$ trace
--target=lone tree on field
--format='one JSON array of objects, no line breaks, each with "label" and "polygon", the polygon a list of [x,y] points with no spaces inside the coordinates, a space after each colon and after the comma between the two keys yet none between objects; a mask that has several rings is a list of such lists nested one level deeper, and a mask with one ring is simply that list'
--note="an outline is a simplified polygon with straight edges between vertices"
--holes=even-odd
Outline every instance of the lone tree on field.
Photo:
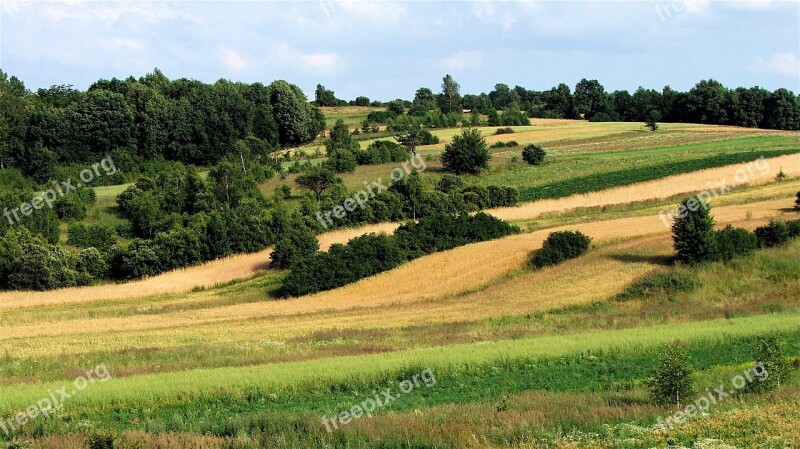
[{"label": "lone tree on field", "polygon": [[661,117],[657,111],[653,110],[649,114],[646,120],[645,126],[654,132],[658,130],[658,126],[657,122]]},{"label": "lone tree on field", "polygon": [[690,397],[694,392],[692,376],[693,368],[686,352],[677,342],[665,346],[661,353],[657,364],[647,382],[650,397],[657,405],[677,405],[679,409],[685,398]]},{"label": "lone tree on field", "polygon": [[756,380],[748,384],[748,391],[757,392],[767,392],[774,391],[785,385],[790,374],[790,368],[785,357],[783,343],[775,336],[772,335],[768,336],[760,337],[757,341],[754,352]]},{"label": "lone tree on field", "polygon": [[546,155],[545,150],[541,146],[534,144],[530,144],[525,146],[522,153],[523,160],[532,165],[541,165],[543,162]]},{"label": "lone tree on field", "polygon": [[461,134],[454,137],[452,142],[446,145],[444,153],[442,155],[442,163],[445,170],[458,174],[476,174],[482,170],[487,170],[489,166],[488,163],[490,156],[485,140],[478,129],[474,128],[464,128]]},{"label": "lone tree on field", "polygon": [[716,254],[716,242],[714,230],[714,221],[709,212],[710,206],[704,200],[692,197],[682,203],[678,209],[678,215],[672,226],[674,246],[678,254],[678,260],[690,264],[695,264],[707,261],[713,260]]},{"label": "lone tree on field", "polygon": [[297,177],[296,183],[302,187],[312,191],[315,195],[318,202],[321,199],[322,193],[329,188],[341,182],[341,180],[333,171],[326,167],[315,166],[310,168],[303,174]]}]

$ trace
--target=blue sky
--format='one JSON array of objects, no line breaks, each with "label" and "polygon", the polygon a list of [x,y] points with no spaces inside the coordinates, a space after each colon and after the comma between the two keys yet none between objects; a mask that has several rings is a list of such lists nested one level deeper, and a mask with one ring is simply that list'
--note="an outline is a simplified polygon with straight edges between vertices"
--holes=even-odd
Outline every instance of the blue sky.
[{"label": "blue sky", "polygon": [[301,2],[210,2],[206,1],[134,2],[0,0],[0,68],[23,79],[31,89],[69,83],[83,90],[98,78],[141,76],[158,66],[170,79],[185,77],[211,82],[220,78],[249,82],[286,79],[311,94],[318,82],[335,91],[339,98],[350,99],[362,94],[374,99],[411,98],[418,87],[427,86],[438,92],[443,74],[450,73],[462,87],[462,93],[488,92],[498,82],[544,91],[562,81],[572,86],[583,77],[598,79],[608,90],[671,87],[685,91],[701,79],[714,78],[729,86],[761,86],[772,90],[782,86],[800,92],[800,1],[733,1],[686,0],[649,2],[505,1],[448,2],[392,1],[370,2],[329,0]]}]

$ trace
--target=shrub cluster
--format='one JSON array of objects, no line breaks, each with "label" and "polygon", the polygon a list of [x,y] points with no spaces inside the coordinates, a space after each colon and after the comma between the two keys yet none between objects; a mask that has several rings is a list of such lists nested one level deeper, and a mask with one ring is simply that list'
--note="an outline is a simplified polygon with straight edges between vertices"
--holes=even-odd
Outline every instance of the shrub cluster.
[{"label": "shrub cluster", "polygon": [[96,194],[93,188],[83,186],[57,199],[53,204],[53,208],[60,220],[69,221],[76,221],[86,218],[88,209],[96,203]]},{"label": "shrub cluster", "polygon": [[495,132],[496,135],[509,134],[516,132],[511,128],[509,127],[505,127],[503,128],[498,128]]},{"label": "shrub cluster", "polygon": [[[478,211],[483,209],[514,206],[518,204],[519,198],[518,191],[512,187],[490,186],[467,186],[459,176],[445,174],[434,189],[430,189],[415,171],[365,203],[363,208],[357,208],[340,218],[333,218],[335,227],[418,218],[439,214],[458,214]],[[304,201],[302,208],[305,216],[315,217],[318,212],[331,210],[352,195],[341,188],[333,188],[330,194],[321,198],[320,202]],[[321,231],[321,226],[315,219],[314,230]]]},{"label": "shrub cluster", "polygon": [[345,245],[337,244],[332,246],[327,253],[317,252],[310,256],[295,258],[292,262],[290,272],[284,280],[283,289],[285,294],[293,296],[303,295],[336,288],[393,268],[408,260],[470,243],[488,240],[519,232],[518,228],[482,212],[473,216],[463,214],[456,216],[441,214],[424,218],[416,222],[410,222],[400,226],[393,236],[370,234],[354,238]]},{"label": "shrub cluster", "polygon": [[510,148],[519,146],[518,142],[511,140],[513,141],[503,142],[496,142],[489,147],[491,148]]},{"label": "shrub cluster", "polygon": [[356,152],[356,159],[358,164],[363,165],[370,165],[406,161],[411,158],[411,154],[405,147],[393,142],[386,140],[379,140],[370,144],[367,149]]},{"label": "shrub cluster", "polygon": [[94,247],[102,250],[106,250],[116,243],[117,233],[115,229],[111,227],[101,225],[77,223],[71,223],[68,227],[68,244],[82,248]]},{"label": "shrub cluster", "polygon": [[714,261],[726,261],[738,256],[745,255],[758,248],[766,248],[778,246],[787,243],[790,239],[800,237],[800,219],[786,222],[771,220],[767,225],[759,227],[752,233],[744,229],[733,228],[729,225],[720,230],[714,230],[714,221],[710,214],[710,206],[706,203],[692,198],[682,202],[682,209],[685,213],[677,218],[672,226],[674,246],[677,251],[678,260],[690,264]]},{"label": "shrub cluster", "polygon": [[550,234],[543,244],[542,248],[534,253],[532,260],[533,265],[539,268],[558,264],[569,259],[578,257],[588,251],[591,239],[584,234],[578,231],[558,231]]}]

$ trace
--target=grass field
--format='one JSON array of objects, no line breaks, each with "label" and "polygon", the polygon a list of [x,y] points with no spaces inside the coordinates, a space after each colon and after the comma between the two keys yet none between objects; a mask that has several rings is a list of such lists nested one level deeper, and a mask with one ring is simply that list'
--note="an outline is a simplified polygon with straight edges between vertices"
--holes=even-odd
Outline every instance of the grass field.
[{"label": "grass field", "polygon": [[[793,133],[699,125],[665,124],[654,134],[637,124],[535,119],[531,127],[515,127],[516,133],[492,137],[495,128],[482,128],[487,140],[545,144],[549,157],[545,166],[530,167],[513,158],[522,148],[496,150],[489,173],[466,178],[469,183],[511,185],[522,190],[560,186],[549,198],[488,212],[523,227],[521,234],[429,255],[345,287],[305,297],[282,299],[276,294],[286,272],[269,268],[269,249],[216,261],[125,284],[111,284],[44,292],[0,292],[0,419],[6,420],[101,364],[111,376],[76,392],[48,417],[40,417],[0,438],[0,446],[75,448],[91,447],[228,448],[280,447],[369,448],[513,448],[798,447],[800,385],[800,240],[729,261],[690,267],[676,264],[670,234],[658,212],[672,210],[681,198],[721,181],[739,187],[714,199],[712,212],[719,227],[728,224],[751,229],[773,219],[800,219],[791,206],[800,187],[800,135]],[[793,367],[786,385],[770,394],[740,394],[665,436],[654,423],[675,410],[651,404],[644,385],[662,344],[681,339],[691,358],[699,391],[726,381],[752,364],[756,337],[777,334]],[[435,385],[422,385],[366,418],[329,433],[321,421],[428,368],[436,375]],[[551,231],[580,230],[593,238],[591,250],[582,257],[545,269],[532,269],[527,261]],[[694,279],[694,288],[643,293],[630,286],[644,278],[672,272]],[[114,199],[126,186],[97,188],[98,202],[86,222],[115,223]],[[459,130],[434,130],[443,143],[419,149],[429,159],[424,178],[434,183],[441,174],[438,153]],[[393,232],[398,224],[386,223],[321,234],[322,249],[367,232]],[[389,174],[389,165],[363,166],[343,178],[350,188]],[[327,120],[358,124],[370,108],[326,108]],[[596,179],[588,191],[576,187],[574,179]],[[761,154],[770,155],[761,170],[749,163]],[[275,178],[261,187],[269,193],[281,183]],[[774,177],[781,168],[788,178],[779,182]]]}]

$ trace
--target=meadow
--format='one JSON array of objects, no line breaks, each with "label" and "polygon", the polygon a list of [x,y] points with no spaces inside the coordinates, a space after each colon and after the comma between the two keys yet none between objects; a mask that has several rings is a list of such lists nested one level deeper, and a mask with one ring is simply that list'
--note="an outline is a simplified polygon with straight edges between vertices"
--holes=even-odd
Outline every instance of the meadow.
[{"label": "meadow", "polygon": [[[468,184],[514,186],[523,193],[521,206],[486,211],[521,227],[523,233],[431,254],[334,290],[288,299],[278,290],[287,271],[269,267],[270,249],[229,257],[127,283],[109,283],[44,292],[0,292],[0,418],[8,419],[97,365],[105,365],[111,377],[74,394],[48,417],[39,417],[0,438],[8,447],[321,448],[513,448],[794,447],[800,443],[796,425],[800,410],[800,240],[723,262],[692,266],[676,263],[671,236],[659,213],[671,210],[684,198],[724,179],[733,186],[736,174],[763,154],[770,170],[753,170],[738,187],[713,199],[711,212],[718,228],[729,224],[751,230],[773,219],[798,219],[793,200],[800,187],[800,137],[797,133],[705,125],[663,124],[658,132],[644,131],[640,124],[534,119],[532,126],[514,127],[514,134],[494,135],[495,127],[480,128],[488,142],[516,140],[520,147],[496,149],[488,172],[463,177]],[[787,383],[772,393],[737,393],[710,411],[709,416],[688,422],[665,436],[657,427],[658,418],[674,413],[674,407],[653,405],[645,384],[664,344],[680,340],[690,356],[698,392],[722,383],[754,364],[753,349],[759,337],[770,334],[781,340],[791,371]],[[328,433],[322,421],[429,368],[436,376],[435,385],[422,386],[366,417]],[[528,262],[550,232],[576,229],[593,238],[589,253],[551,268],[535,269]],[[83,222],[114,224],[116,199],[126,186],[97,187],[97,201]],[[418,149],[428,162],[422,181],[435,184],[443,174],[438,157],[459,129],[432,130],[443,142]],[[368,232],[393,233],[398,223],[381,223],[320,234],[322,250]],[[387,175],[393,164],[362,166],[342,177],[348,189]],[[329,125],[340,118],[355,128],[372,108],[323,108]],[[549,153],[544,166],[528,166],[517,155],[528,142],[542,144]],[[688,278],[692,287],[643,289],[658,276]],[[282,184],[291,185],[294,205],[301,191],[290,174],[284,181],[276,177],[259,186],[268,195]],[[303,148],[310,154],[319,142]],[[361,135],[362,148],[371,140]]]}]

